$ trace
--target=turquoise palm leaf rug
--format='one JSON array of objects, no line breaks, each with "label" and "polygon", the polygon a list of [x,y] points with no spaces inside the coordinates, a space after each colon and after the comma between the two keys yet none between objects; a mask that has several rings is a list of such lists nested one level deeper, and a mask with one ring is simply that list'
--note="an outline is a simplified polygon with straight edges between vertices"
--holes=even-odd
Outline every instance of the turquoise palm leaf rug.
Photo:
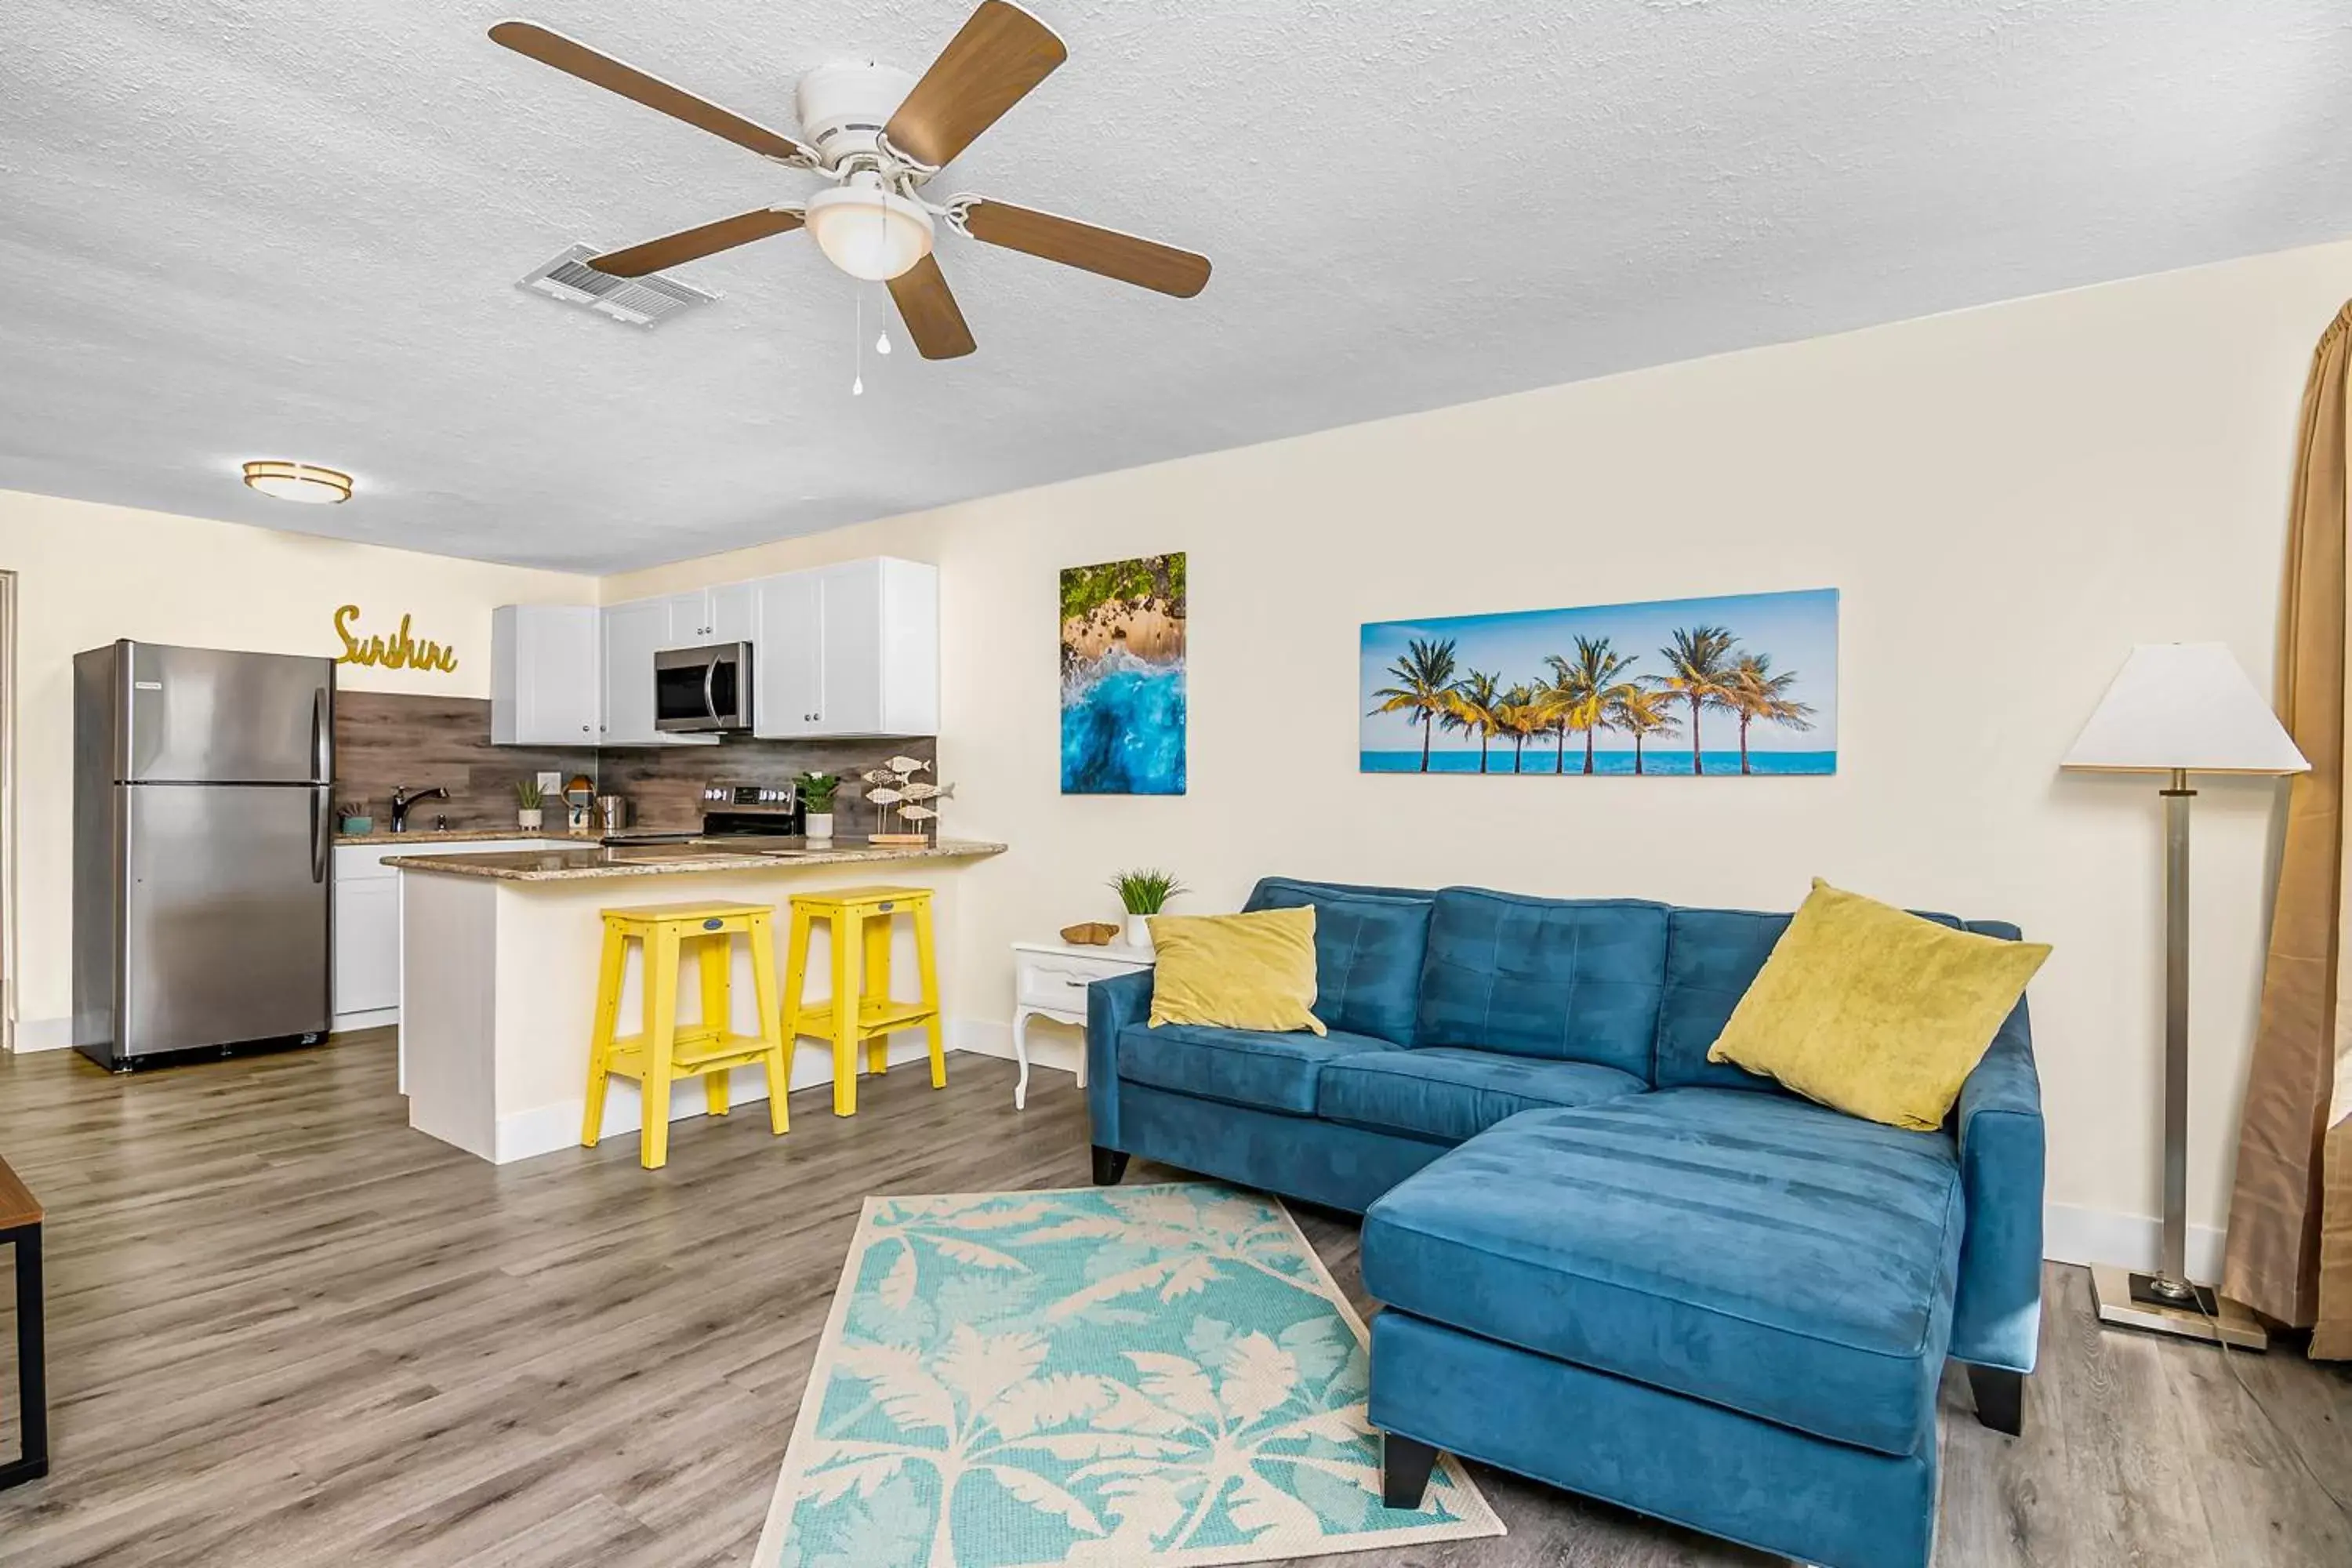
[{"label": "turquoise palm leaf rug", "polygon": [[1450,1455],[1433,1477],[1421,1511],[1391,1510],[1380,1502],[1379,1442],[1366,1421],[1366,1329],[1280,1204],[1208,1184],[868,1199],[849,1251],[755,1559],[755,1568],[1003,1568],[1035,1564],[1233,1564],[1504,1533],[1496,1513]]}]

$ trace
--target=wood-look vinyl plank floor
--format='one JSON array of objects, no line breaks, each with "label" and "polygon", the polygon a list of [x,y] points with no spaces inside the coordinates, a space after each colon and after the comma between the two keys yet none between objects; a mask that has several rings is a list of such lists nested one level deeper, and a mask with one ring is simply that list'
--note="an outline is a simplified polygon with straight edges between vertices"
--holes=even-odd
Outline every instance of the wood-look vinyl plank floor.
[{"label": "wood-look vinyl plank floor", "polygon": [[[1009,1064],[957,1056],[944,1093],[907,1068],[862,1086],[860,1116],[836,1121],[823,1089],[794,1097],[793,1133],[772,1140],[761,1106],[677,1125],[667,1169],[642,1172],[632,1138],[497,1169],[407,1129],[388,1030],[317,1048],[112,1078],[68,1052],[0,1058],[0,1149],[47,1204],[54,1474],[0,1497],[0,1563],[8,1568],[374,1568],[378,1563],[444,1568],[747,1568],[862,1198],[870,1194],[1082,1185],[1087,1178],[1083,1096],[1063,1076],[1044,1074],[1025,1114],[1011,1110]],[[2224,1361],[2213,1349],[2098,1329],[2081,1270],[2051,1268],[2042,1371],[2028,1384],[2026,1436],[2012,1441],[1977,1425],[1964,1378],[1946,1377],[1939,1568],[2336,1567],[2352,1563],[2352,1530],[2295,1458],[2290,1440],[2352,1491],[2352,1375],[2284,1353]],[[1507,1537],[1313,1561],[1364,1568],[1724,1568],[1775,1560],[1482,1468]],[[1346,1216],[1302,1209],[1301,1227],[1362,1309],[1354,1225]],[[0,1412],[0,1454],[15,1452],[14,1406]],[[1182,1174],[1139,1165],[1130,1181]]]}]

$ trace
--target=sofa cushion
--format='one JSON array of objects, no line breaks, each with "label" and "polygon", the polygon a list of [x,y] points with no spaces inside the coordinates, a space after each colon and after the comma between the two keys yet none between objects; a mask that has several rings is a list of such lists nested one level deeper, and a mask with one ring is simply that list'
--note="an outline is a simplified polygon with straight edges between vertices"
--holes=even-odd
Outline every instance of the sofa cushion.
[{"label": "sofa cushion", "polygon": [[1512,1115],[1531,1109],[1583,1105],[1647,1089],[1643,1080],[1625,1071],[1591,1063],[1548,1060],[1462,1048],[1439,1047],[1358,1055],[1326,1064],[1319,1080],[1317,1112],[1325,1119],[1444,1142],[1462,1142]]},{"label": "sofa cushion", "polygon": [[1149,1024],[1153,1029],[1171,1023],[1278,1032],[1303,1030],[1320,1036],[1327,1028],[1311,1008],[1317,994],[1316,912],[1311,907],[1213,916],[1150,915],[1148,923],[1156,961]]},{"label": "sofa cushion", "polygon": [[1306,1033],[1277,1033],[1171,1024],[1156,1027],[1131,1024],[1119,1037],[1118,1075],[1122,1079],[1202,1098],[1301,1115],[1315,1113],[1319,1071],[1324,1063],[1364,1052],[1399,1049],[1391,1042],[1335,1030],[1322,1037]]},{"label": "sofa cushion", "polygon": [[2052,950],[2047,944],[2010,941],[1952,929],[1818,879],[1707,1056],[1710,1062],[1727,1062],[1766,1076],[1811,1100],[1897,1128],[1932,1132],[1944,1125],[1969,1074]]},{"label": "sofa cushion", "polygon": [[1316,910],[1317,994],[1313,1012],[1329,1027],[1408,1045],[1412,1044],[1431,904],[1430,897],[1370,893],[1270,879],[1261,882],[1251,901],[1251,910],[1313,907]]},{"label": "sofa cushion", "polygon": [[[1793,918],[1790,914],[1717,909],[1678,908],[1670,910],[1664,983],[1658,1024],[1653,1080],[1659,1089],[1696,1086],[1738,1089],[1778,1095],[1785,1093],[1776,1082],[1727,1063],[1709,1063],[1706,1056]],[[1913,911],[1948,927],[2016,939],[2016,927],[1999,922],[1963,922],[1948,914]]]},{"label": "sofa cushion", "polygon": [[1728,1064],[1708,1063],[1707,1053],[1791,919],[1790,914],[1726,910],[1677,908],[1671,911],[1665,978],[1657,1036],[1654,1080],[1659,1089],[1701,1086],[1782,1093],[1776,1083]]},{"label": "sofa cushion", "polygon": [[1462,1047],[1557,1059],[1594,1062],[1649,1079],[1666,958],[1667,906],[1642,900],[1547,900],[1460,888],[1440,891],[1433,906],[1414,1047]]},{"label": "sofa cushion", "polygon": [[1955,1144],[1946,1133],[1901,1131],[1784,1096],[1682,1088],[1577,1108],[1525,1111],[1446,1154],[1373,1204],[1361,1232],[1365,1286],[1391,1307],[1483,1336],[1713,1403],[1834,1440],[1899,1456],[1922,1451],[1947,1346],[1961,1230],[1961,1199]]},{"label": "sofa cushion", "polygon": [[1435,898],[1435,890],[1370,884],[1331,883],[1280,877],[1265,877],[1257,881],[1244,908],[1245,911],[1270,907],[1282,907],[1274,901],[1278,896],[1304,894],[1311,900],[1324,896],[1341,897],[1386,897],[1428,901]]}]

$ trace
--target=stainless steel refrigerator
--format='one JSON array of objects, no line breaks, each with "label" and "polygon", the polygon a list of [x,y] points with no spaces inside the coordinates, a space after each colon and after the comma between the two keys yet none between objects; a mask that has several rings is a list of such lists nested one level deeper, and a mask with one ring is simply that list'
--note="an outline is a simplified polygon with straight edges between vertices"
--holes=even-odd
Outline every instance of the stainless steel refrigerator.
[{"label": "stainless steel refrigerator", "polygon": [[123,640],[75,658],[74,1038],[79,1050],[110,1068],[127,1068],[159,1053],[269,1039],[322,1037],[330,1026],[334,665],[331,659],[172,647]]}]

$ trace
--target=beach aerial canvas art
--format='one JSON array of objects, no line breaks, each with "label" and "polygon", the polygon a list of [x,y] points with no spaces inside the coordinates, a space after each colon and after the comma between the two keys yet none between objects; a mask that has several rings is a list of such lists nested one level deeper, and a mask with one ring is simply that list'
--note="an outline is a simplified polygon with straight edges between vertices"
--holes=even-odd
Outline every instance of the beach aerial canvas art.
[{"label": "beach aerial canvas art", "polygon": [[1061,777],[1063,793],[1094,795],[1182,795],[1186,790],[1185,554],[1177,552],[1063,570],[1060,580]]},{"label": "beach aerial canvas art", "polygon": [[1360,772],[1374,773],[1772,775],[1832,774],[1837,764],[1837,591],[1822,589],[1367,624],[1361,629],[1360,668]]}]

